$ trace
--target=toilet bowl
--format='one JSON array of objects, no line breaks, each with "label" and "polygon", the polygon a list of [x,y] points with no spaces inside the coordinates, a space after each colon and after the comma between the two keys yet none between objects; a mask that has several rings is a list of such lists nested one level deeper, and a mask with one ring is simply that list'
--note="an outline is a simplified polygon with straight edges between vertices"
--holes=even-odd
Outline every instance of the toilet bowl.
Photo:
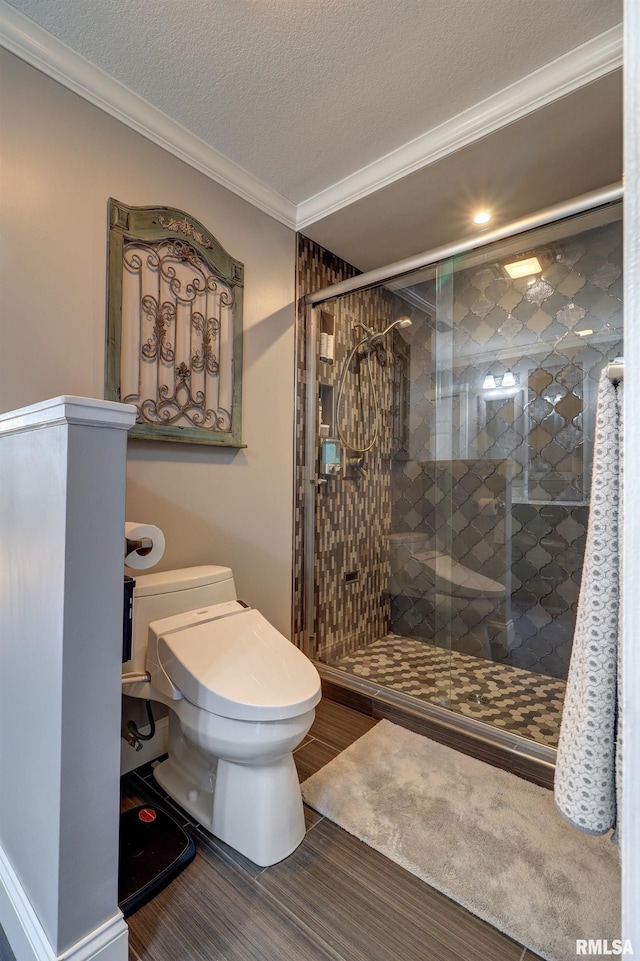
[{"label": "toilet bowl", "polygon": [[273,864],[289,855],[303,839],[305,831],[302,798],[292,753],[310,729],[321,693],[319,676],[313,664],[257,611],[236,600],[232,573],[228,568],[195,568],[138,578],[134,592],[133,658],[124,668],[141,670],[142,655],[149,680],[126,686],[126,694],[162,702],[170,708],[168,758],[153,769],[155,778],[168,794],[209,831],[260,866]]}]

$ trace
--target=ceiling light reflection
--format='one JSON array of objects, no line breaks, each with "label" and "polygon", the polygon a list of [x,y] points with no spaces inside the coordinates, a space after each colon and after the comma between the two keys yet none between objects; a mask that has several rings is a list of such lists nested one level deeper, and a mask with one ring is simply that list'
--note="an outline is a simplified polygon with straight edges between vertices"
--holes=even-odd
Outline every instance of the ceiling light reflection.
[{"label": "ceiling light reflection", "polygon": [[517,279],[529,276],[537,273],[541,273],[542,267],[537,257],[532,257],[503,265],[505,270],[511,279]]}]

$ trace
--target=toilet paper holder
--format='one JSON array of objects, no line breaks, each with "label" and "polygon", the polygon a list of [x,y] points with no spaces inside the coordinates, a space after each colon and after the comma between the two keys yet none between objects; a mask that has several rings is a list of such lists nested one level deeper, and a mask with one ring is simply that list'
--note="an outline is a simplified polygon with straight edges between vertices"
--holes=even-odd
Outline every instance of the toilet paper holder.
[{"label": "toilet paper holder", "polygon": [[126,522],[124,534],[124,566],[134,570],[147,570],[155,566],[161,559],[164,553],[165,543],[163,532],[156,525],[133,522]]},{"label": "toilet paper holder", "polygon": [[125,539],[125,556],[134,551],[135,551],[141,556],[147,556],[153,548],[153,543],[151,539],[146,537],[139,539]]}]

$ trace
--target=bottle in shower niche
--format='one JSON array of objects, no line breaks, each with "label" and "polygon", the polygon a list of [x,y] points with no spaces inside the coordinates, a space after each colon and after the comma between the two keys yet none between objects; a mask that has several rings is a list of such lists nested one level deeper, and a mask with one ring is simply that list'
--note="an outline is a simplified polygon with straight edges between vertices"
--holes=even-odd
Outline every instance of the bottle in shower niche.
[{"label": "bottle in shower niche", "polygon": [[326,344],[324,357],[327,362],[332,363],[334,362],[334,340],[335,342],[334,334],[326,334]]},{"label": "bottle in shower niche", "polygon": [[335,321],[334,316],[326,311],[322,310],[320,312],[319,337],[319,352],[320,360],[330,363],[334,362],[335,345],[334,347]]}]

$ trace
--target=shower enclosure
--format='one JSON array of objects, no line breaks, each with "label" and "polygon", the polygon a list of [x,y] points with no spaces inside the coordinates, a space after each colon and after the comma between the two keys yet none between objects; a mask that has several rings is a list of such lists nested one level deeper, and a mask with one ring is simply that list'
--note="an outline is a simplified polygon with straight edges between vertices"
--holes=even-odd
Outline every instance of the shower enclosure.
[{"label": "shower enclosure", "polygon": [[299,391],[296,640],[315,659],[353,678],[550,747],[556,745],[576,613],[587,523],[597,384],[602,368],[622,354],[622,257],[621,204],[608,198],[600,206],[482,245],[477,237],[464,251],[404,274],[359,286],[355,271],[305,238],[300,239],[300,281],[304,291],[342,281],[353,290],[334,297],[330,289],[305,312],[306,336],[299,343]]}]

